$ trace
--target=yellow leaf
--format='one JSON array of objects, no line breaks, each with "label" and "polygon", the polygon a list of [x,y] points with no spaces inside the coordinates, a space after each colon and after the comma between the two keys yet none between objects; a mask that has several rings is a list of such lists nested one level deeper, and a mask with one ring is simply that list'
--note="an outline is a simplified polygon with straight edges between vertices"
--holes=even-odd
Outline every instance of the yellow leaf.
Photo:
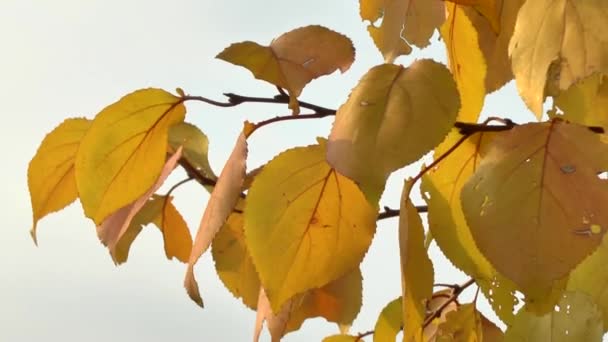
[{"label": "yellow leaf", "polygon": [[[445,20],[444,5],[441,0],[426,0],[422,1],[416,0],[360,0],[360,13],[362,20],[369,20],[368,30],[376,46],[381,52],[387,63],[392,63],[398,56],[409,54],[412,50],[410,44],[422,48],[429,45],[429,41],[434,32]],[[382,17],[382,24],[378,27],[373,24]]]},{"label": "yellow leaf", "polygon": [[358,336],[354,336],[345,334],[340,334],[338,335],[333,335],[325,337],[322,341],[323,342],[360,342],[363,340],[360,340]]},{"label": "yellow leaf", "polygon": [[443,306],[443,308],[437,317],[430,321],[423,331],[423,341],[428,342],[435,341],[438,331],[438,327],[446,320],[447,314],[458,309],[459,305],[454,301],[450,301],[447,305],[446,302],[450,300],[453,293],[453,289],[448,289],[436,292],[435,292],[432,297],[427,303],[427,313],[433,313],[438,310]]},{"label": "yellow leaf", "polygon": [[513,79],[513,73],[511,67],[511,62],[508,51],[509,42],[513,33],[518,12],[524,0],[494,0],[498,14],[500,25],[499,29],[495,30],[482,14],[471,8],[462,8],[473,25],[477,33],[478,43],[487,65],[485,84],[487,94],[500,88],[508,82]]},{"label": "yellow leaf", "polygon": [[[597,248],[608,225],[608,213],[602,203],[608,203],[608,192],[603,180],[596,176],[608,166],[608,147],[601,141],[599,136],[585,127],[556,120],[551,122],[521,125],[497,135],[489,152],[482,161],[476,172],[463,188],[461,196],[463,211],[477,246],[498,271],[512,280],[526,296],[536,297],[545,294],[557,281],[566,277],[573,268]],[[589,227],[596,224],[602,227],[601,234],[593,234]]]},{"label": "yellow leaf", "polygon": [[174,169],[178,161],[182,154],[182,149],[180,147],[166,162],[155,184],[142,195],[132,203],[116,211],[103,220],[102,224],[97,227],[97,234],[103,244],[106,245],[112,254],[118,242],[126,232],[135,216],[144,206],[153,195],[162,185]]},{"label": "yellow leaf", "polygon": [[[421,191],[428,205],[428,214],[429,228],[439,248],[454,265],[467,274],[475,278],[489,300],[497,314],[504,322],[509,322],[513,315],[513,308],[517,301],[514,295],[515,286],[496,271],[477,247],[463,213],[461,204],[460,195],[462,188],[477,169],[481,161],[487,154],[496,133],[482,132],[471,136],[455,150],[446,157],[434,168],[428,171],[422,178]],[[453,130],[444,141],[435,150],[435,159],[442,155],[462,137],[457,131]]]},{"label": "yellow leaf", "polygon": [[184,285],[190,298],[203,308],[203,303],[194,274],[194,266],[198,260],[209,247],[214,237],[226,221],[236,205],[240,195],[246,170],[247,142],[245,136],[241,133],[238,138],[234,148],[219,177],[206,207],[197,232],[192,250],[189,258],[187,271],[184,281]]},{"label": "yellow leaf", "polygon": [[[545,88],[547,81],[554,82],[560,90],[565,90],[577,81],[596,72],[608,73],[608,32],[605,28],[605,24],[608,20],[608,2],[604,0],[538,0],[534,1],[526,1],[519,11],[515,28],[509,47],[509,53],[512,59],[512,67],[520,94],[530,109],[540,118],[543,113],[542,108],[545,97]],[[547,75],[553,63],[553,78],[548,80]]]},{"label": "yellow leaf", "polygon": [[515,318],[512,325],[507,329],[505,336],[504,342],[535,341],[569,342],[592,341],[601,341],[603,333],[603,324],[601,314],[597,306],[588,296],[583,293],[577,292],[566,292],[554,310],[542,316],[538,316],[527,311],[525,307],[522,308]]},{"label": "yellow leaf", "polygon": [[360,81],[351,94],[346,103],[339,108],[329,139],[328,148],[328,161],[337,171],[357,182],[371,203],[376,203],[382,194],[385,182],[390,173],[417,160],[441,141],[449,131],[455,121],[460,105],[457,89],[451,75],[444,65],[428,60],[415,61],[409,68],[388,64],[380,65],[372,68]]},{"label": "yellow leaf", "polygon": [[242,66],[251,71],[255,77],[285,89],[289,92],[290,98],[289,108],[293,109],[296,115],[299,111],[297,99],[307,83],[321,76],[330,74],[338,69],[342,72],[347,71],[354,60],[355,50],[350,39],[343,35],[321,26],[311,25],[290,31],[273,40],[269,46],[265,46],[249,41],[232,44],[216,57],[236,65]]},{"label": "yellow leaf", "polygon": [[480,313],[475,308],[475,304],[464,304],[458,308],[458,309],[447,314],[445,322],[439,325],[437,330],[436,341],[472,342],[481,342],[483,339],[482,323]]},{"label": "yellow leaf", "polygon": [[91,121],[83,118],[73,118],[66,120],[47,135],[42,142],[29,164],[28,171],[28,180],[33,216],[33,225],[30,232],[35,243],[37,243],[36,232],[37,221],[50,213],[60,210],[77,199],[78,195],[74,171],[74,160],[82,138],[90,127]]},{"label": "yellow leaf", "polygon": [[273,309],[277,311],[285,301],[297,294],[313,288],[320,287],[341,276],[359,264],[368,248],[375,232],[377,209],[369,204],[355,183],[338,173],[327,164],[325,153],[325,141],[321,140],[319,145],[295,148],[282,153],[269,162],[258,175],[248,193],[245,214],[245,237],[253,260]]},{"label": "yellow leaf", "polygon": [[432,298],[434,274],[432,263],[428,256],[424,243],[424,231],[421,219],[419,214],[409,198],[413,181],[410,179],[405,182],[401,199],[401,207],[399,225],[399,240],[401,265],[402,295],[404,299],[402,304],[403,330],[403,341],[423,341],[423,326],[426,316],[426,302]]},{"label": "yellow leaf", "polygon": [[482,109],[486,92],[485,88],[486,70],[486,63],[478,42],[478,37],[477,32],[461,7],[455,4],[447,4],[448,16],[446,21],[442,26],[440,31],[446,46],[448,56],[449,66],[457,85],[460,96],[461,106],[457,117],[459,121],[476,122]]},{"label": "yellow leaf", "polygon": [[374,330],[373,338],[373,342],[395,341],[398,333],[402,330],[403,320],[402,301],[402,297],[399,297],[386,305],[382,310],[376,322]]},{"label": "yellow leaf", "polygon": [[127,261],[130,247],[145,225],[152,223],[156,225],[163,235],[165,254],[169,260],[175,257],[182,262],[186,262],[190,253],[192,243],[192,239],[186,223],[173,204],[171,197],[154,195],[145,204],[132,219],[127,230],[122,236],[116,245],[114,249],[109,251],[116,264],[121,264]]},{"label": "yellow leaf", "polygon": [[[557,107],[563,112],[563,116],[559,116],[569,121],[584,125],[593,126],[601,126],[608,132],[608,75],[594,74],[593,75],[573,85],[554,99],[554,111]],[[548,114],[555,117],[551,111]]]},{"label": "yellow leaf", "polygon": [[82,140],[75,160],[76,180],[80,197],[86,216],[92,218],[98,225],[113,212],[131,203],[147,191],[157,180],[165,162],[168,130],[171,125],[183,121],[185,114],[184,100],[160,89],[143,89],[132,93],[102,110],[95,118],[90,128]]},{"label": "yellow leaf", "polygon": [[183,149],[183,157],[188,163],[205,176],[213,180],[217,180],[217,177],[210,166],[208,159],[208,146],[209,144],[207,136],[197,127],[189,123],[184,122],[180,122],[169,128],[169,134],[168,138],[169,144],[172,150],[176,150],[181,146]]},{"label": "yellow leaf", "polygon": [[252,309],[256,309],[260,286],[259,278],[248,251],[244,237],[244,229],[243,210],[245,206],[245,199],[239,199],[234,211],[231,213],[226,222],[218,232],[212,242],[212,255],[215,262],[215,267],[218,275],[225,286],[235,297],[240,298],[246,306]]},{"label": "yellow leaf", "polygon": [[445,0],[455,4],[473,7],[476,12],[480,13],[487,21],[491,26],[494,32],[499,32],[501,24],[500,11],[501,7],[503,4],[502,0]]}]

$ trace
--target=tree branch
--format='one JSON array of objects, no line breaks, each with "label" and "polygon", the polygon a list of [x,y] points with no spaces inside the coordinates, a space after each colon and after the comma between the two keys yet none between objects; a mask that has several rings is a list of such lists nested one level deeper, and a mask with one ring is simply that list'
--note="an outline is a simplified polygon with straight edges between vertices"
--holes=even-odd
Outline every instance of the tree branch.
[{"label": "tree branch", "polygon": [[460,285],[454,286],[452,292],[451,296],[440,306],[427,316],[423,324],[423,329],[430,324],[433,320],[441,315],[441,313],[448,305],[457,300],[458,296],[468,287],[475,283],[475,280],[472,278],[466,282]]},{"label": "tree branch", "polygon": [[[399,216],[401,210],[397,209],[393,209],[385,205],[384,210],[384,211],[379,213],[377,220],[381,220],[393,217]],[[428,206],[426,205],[418,205],[420,206],[415,206],[415,207],[419,213],[424,213],[428,212]]]}]

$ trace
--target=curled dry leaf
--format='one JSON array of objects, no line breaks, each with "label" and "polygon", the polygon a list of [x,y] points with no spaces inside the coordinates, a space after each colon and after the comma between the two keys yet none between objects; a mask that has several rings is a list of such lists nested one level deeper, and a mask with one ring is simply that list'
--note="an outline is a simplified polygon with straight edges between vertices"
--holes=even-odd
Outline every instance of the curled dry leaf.
[{"label": "curled dry leaf", "polygon": [[350,39],[343,35],[321,26],[311,25],[290,31],[273,40],[269,46],[263,46],[251,41],[247,41],[233,44],[217,55],[217,58],[224,60],[233,64],[242,66],[250,70],[257,79],[264,80],[287,90],[290,96],[290,102],[289,106],[297,115],[299,111],[297,99],[306,84],[318,77],[330,74],[337,70],[344,72],[349,69],[354,60],[355,51]]},{"label": "curled dry leaf", "polygon": [[184,285],[190,298],[202,307],[203,303],[194,274],[194,266],[202,254],[209,248],[215,235],[224,224],[232,212],[238,201],[245,176],[246,169],[247,143],[245,136],[241,133],[238,138],[234,148],[219,177],[208,202],[206,207],[197,232],[189,259],[188,266],[184,281]]}]

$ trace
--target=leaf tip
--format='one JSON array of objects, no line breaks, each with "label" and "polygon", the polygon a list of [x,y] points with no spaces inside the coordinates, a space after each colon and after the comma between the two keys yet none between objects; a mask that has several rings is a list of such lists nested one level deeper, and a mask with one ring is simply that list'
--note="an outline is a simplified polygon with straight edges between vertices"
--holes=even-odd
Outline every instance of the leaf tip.
[{"label": "leaf tip", "polygon": [[201,296],[199,291],[198,284],[194,277],[193,270],[193,266],[189,265],[184,282],[184,286],[189,296],[199,307],[204,308],[204,304]]}]

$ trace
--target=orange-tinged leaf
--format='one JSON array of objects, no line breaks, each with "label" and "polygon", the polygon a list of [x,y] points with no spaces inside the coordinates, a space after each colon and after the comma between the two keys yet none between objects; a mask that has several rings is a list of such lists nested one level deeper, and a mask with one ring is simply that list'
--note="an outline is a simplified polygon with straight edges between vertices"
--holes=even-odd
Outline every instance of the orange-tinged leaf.
[{"label": "orange-tinged leaf", "polygon": [[575,84],[554,98],[554,110],[549,112],[549,115],[555,117],[555,112],[557,108],[563,112],[563,116],[557,116],[569,121],[584,125],[593,126],[601,126],[608,132],[608,75],[594,74],[593,75]]},{"label": "orange-tinged leaf", "polygon": [[[554,82],[560,90],[565,90],[579,80],[596,72],[608,73],[608,32],[605,28],[605,24],[608,20],[608,3],[604,0],[537,0],[525,2],[519,12],[514,32],[509,47],[513,70],[520,94],[530,109],[540,118],[543,114],[542,107],[545,97],[545,89],[547,81]],[[551,78],[546,75],[551,71]],[[549,69],[553,63],[553,70]]]},{"label": "orange-tinged leaf", "polygon": [[66,120],[52,131],[44,138],[35,155],[30,162],[28,168],[28,180],[33,216],[33,225],[30,232],[35,243],[37,244],[36,227],[39,220],[50,213],[60,210],[77,199],[78,195],[74,171],[74,161],[80,142],[90,126],[91,121],[83,118],[74,118]]},{"label": "orange-tinged leaf", "polygon": [[[410,44],[422,48],[430,44],[429,40],[435,31],[445,20],[444,5],[441,0],[360,0],[360,13],[362,20],[369,20],[368,30],[376,46],[381,52],[387,63],[392,63],[397,57],[411,53],[412,49]],[[382,17],[382,24],[378,27],[373,24]]]},{"label": "orange-tinged leaf", "polygon": [[153,223],[160,230],[163,235],[165,255],[169,260],[175,257],[182,262],[187,262],[192,246],[192,239],[186,223],[173,204],[171,197],[153,195],[137,213],[131,221],[127,230],[122,236],[116,245],[114,249],[110,250],[110,254],[116,264],[121,264],[127,261],[130,247],[145,225]]},{"label": "orange-tinged leaf", "polygon": [[345,36],[321,26],[311,25],[290,31],[273,40],[269,46],[265,46],[249,41],[232,44],[216,57],[236,65],[242,66],[251,71],[255,77],[285,89],[290,93],[290,107],[295,113],[299,112],[297,98],[301,93],[306,84],[318,77],[330,74],[337,70],[344,72],[349,69],[354,60],[355,51],[351,41]]},{"label": "orange-tinged leaf", "polygon": [[103,244],[107,246],[112,254],[118,242],[126,232],[135,216],[144,206],[152,196],[162,185],[174,169],[178,162],[182,152],[180,147],[166,162],[161,171],[160,175],[154,184],[142,195],[132,203],[116,211],[106,218],[97,228],[97,234]]},{"label": "orange-tinged leaf", "polygon": [[236,205],[240,195],[246,171],[247,143],[245,136],[241,133],[238,138],[234,148],[219,177],[206,207],[198,229],[188,263],[188,267],[184,282],[184,285],[190,298],[203,308],[203,303],[194,274],[194,266],[203,253],[209,248],[214,237],[226,221]]},{"label": "orange-tinged leaf", "polygon": [[243,210],[245,206],[245,199],[239,199],[234,211],[231,213],[226,222],[218,232],[212,242],[212,255],[215,262],[215,267],[219,277],[227,289],[236,297],[241,299],[246,306],[252,309],[256,308],[259,294],[260,284],[259,278],[248,251],[244,237],[244,229]]},{"label": "orange-tinged leaf", "polygon": [[[497,314],[503,321],[507,322],[513,317],[513,308],[516,303],[515,286],[496,271],[476,245],[462,210],[460,195],[462,188],[477,169],[481,161],[487,154],[496,133],[482,132],[471,136],[455,150],[446,157],[434,168],[428,171],[422,178],[421,192],[428,205],[428,215],[429,229],[439,248],[455,266],[470,276],[474,277],[488,298]],[[435,159],[442,155],[463,137],[454,129],[443,142],[435,150]]]},{"label": "orange-tinged leaf", "polygon": [[405,181],[401,199],[401,207],[399,223],[399,240],[401,267],[402,293],[403,341],[423,341],[423,325],[426,315],[426,302],[432,298],[434,274],[433,265],[427,253],[424,243],[425,237],[421,219],[419,213],[412,203],[409,197],[413,183],[412,179]]},{"label": "orange-tinged leaf", "polygon": [[487,94],[500,88],[508,82],[513,79],[513,73],[511,67],[511,61],[508,52],[509,42],[513,33],[518,12],[524,0],[496,0],[495,7],[498,12],[500,26],[498,31],[494,29],[484,16],[474,9],[470,8],[463,8],[477,32],[479,48],[480,47],[487,65],[485,84]]},{"label": "orange-tinged leaf", "polygon": [[603,325],[601,314],[597,306],[590,297],[583,293],[577,292],[566,292],[554,310],[542,316],[538,316],[527,311],[525,306],[519,311],[512,324],[507,330],[505,334],[505,341],[511,342],[520,341],[548,341],[557,342],[602,341]]},{"label": "orange-tinged leaf", "polygon": [[143,89],[130,94],[102,110],[95,118],[90,128],[82,140],[75,161],[76,180],[79,194],[86,216],[92,218],[97,226],[112,213],[141,197],[157,180],[165,162],[168,130],[171,125],[183,121],[185,114],[183,99],[160,89]]},{"label": "orange-tinged leaf", "polygon": [[[547,291],[597,248],[608,225],[608,214],[603,204],[608,202],[608,193],[605,181],[598,178],[597,174],[605,170],[608,163],[608,146],[601,141],[599,136],[585,127],[556,120],[546,123],[526,124],[498,134],[476,172],[463,188],[461,196],[463,210],[477,246],[499,272],[513,280],[524,294],[535,297]],[[601,230],[597,235],[589,229],[593,224],[600,226]]]},{"label": "orange-tinged leaf", "polygon": [[430,60],[415,61],[409,68],[388,64],[380,65],[372,68],[360,81],[351,94],[346,103],[339,108],[329,139],[327,157],[329,162],[337,171],[357,182],[371,203],[376,203],[383,191],[385,182],[390,173],[417,160],[441,141],[449,131],[455,121],[460,105],[458,91],[450,73],[445,66]]},{"label": "orange-tinged leaf", "polygon": [[449,66],[457,85],[460,96],[461,106],[458,115],[458,120],[468,122],[476,122],[482,110],[486,92],[485,86],[486,74],[486,64],[485,59],[479,45],[477,32],[461,6],[454,4],[447,4],[448,18],[441,27],[440,31],[446,46],[448,56]]},{"label": "orange-tinged leaf", "polygon": [[322,286],[352,270],[360,263],[375,233],[377,208],[370,205],[355,183],[341,175],[327,164],[325,154],[326,144],[324,140],[319,140],[319,145],[295,148],[281,153],[267,164],[255,179],[248,193],[245,214],[245,239],[263,286],[275,312],[289,299],[299,293]]},{"label": "orange-tinged leaf", "polygon": [[382,310],[376,322],[374,330],[373,339],[374,342],[395,341],[398,333],[402,330],[403,321],[402,298],[401,296],[386,305]]}]

